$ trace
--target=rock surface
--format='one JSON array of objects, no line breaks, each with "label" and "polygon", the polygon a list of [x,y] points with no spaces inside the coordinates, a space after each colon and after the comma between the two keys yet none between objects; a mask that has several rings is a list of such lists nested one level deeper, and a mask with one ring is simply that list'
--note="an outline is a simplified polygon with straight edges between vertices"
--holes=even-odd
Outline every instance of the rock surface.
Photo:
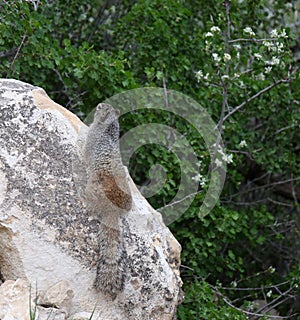
[{"label": "rock surface", "polygon": [[0,286],[0,319],[3,320],[20,320],[18,319],[30,320],[30,312],[31,306],[34,306],[34,302],[33,302],[35,294],[34,292],[30,290],[30,286],[28,282],[21,279],[16,280],[18,281],[8,280]]},{"label": "rock surface", "polygon": [[[51,100],[42,89],[19,81],[3,79],[0,82],[0,272],[4,280],[26,279],[38,291],[40,314],[50,312],[44,310],[47,304],[52,304],[60,313],[59,320],[76,315],[92,313],[96,305],[93,319],[105,320],[132,319],[170,320],[175,318],[176,308],[182,297],[179,272],[181,247],[163,222],[160,214],[155,211],[140,194],[131,180],[130,185],[134,204],[133,208],[122,220],[122,227],[130,263],[124,292],[119,295],[115,301],[111,301],[93,288],[96,269],[98,221],[88,215],[79,195],[72,164],[77,156],[78,132],[86,127],[76,116]],[[0,315],[3,310],[3,301],[9,298],[3,289],[7,281],[0,286]],[[18,320],[28,319],[24,313]]]}]

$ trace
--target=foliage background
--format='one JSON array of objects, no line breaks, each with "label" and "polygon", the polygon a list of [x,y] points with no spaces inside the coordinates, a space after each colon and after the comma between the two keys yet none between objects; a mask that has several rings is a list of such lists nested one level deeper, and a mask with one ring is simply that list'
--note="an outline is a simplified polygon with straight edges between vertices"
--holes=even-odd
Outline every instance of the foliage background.
[{"label": "foliage background", "polygon": [[[51,97],[83,118],[98,102],[124,90],[147,86],[167,87],[188,95],[205,107],[221,130],[228,155],[233,155],[233,162],[228,164],[226,183],[219,202],[210,214],[203,218],[198,218],[197,211],[202,199],[201,191],[187,212],[169,227],[182,244],[182,274],[186,297],[178,312],[178,319],[248,319],[261,319],[264,311],[255,309],[255,300],[266,300],[267,309],[275,308],[283,318],[299,319],[300,307],[299,289],[300,275],[299,247],[300,215],[299,201],[300,197],[300,144],[299,49],[299,26],[297,19],[300,7],[299,1],[263,0],[210,1],[156,0],[123,1],[117,0],[59,1],[0,1],[0,77],[18,79],[44,88]],[[156,146],[149,146],[137,151],[131,163],[130,172],[137,183],[146,185],[150,180],[145,172],[157,162],[166,168],[168,178],[161,192],[148,200],[156,209],[171,200],[176,192],[179,174],[176,159],[165,150]],[[201,138],[180,119],[175,119],[176,128],[188,133],[188,137],[205,169],[209,161]],[[130,114],[120,120],[123,132],[152,118],[152,122],[168,120],[169,115],[142,114]],[[273,29],[279,30],[276,37],[277,49],[270,49],[263,39],[270,39]],[[209,179],[209,175],[202,170],[200,177]],[[244,30],[250,26],[255,36]],[[241,105],[240,109],[231,114],[235,107]],[[205,192],[205,183],[198,190]],[[284,31],[288,36],[277,36]],[[225,53],[230,54],[230,59],[225,59]]]}]

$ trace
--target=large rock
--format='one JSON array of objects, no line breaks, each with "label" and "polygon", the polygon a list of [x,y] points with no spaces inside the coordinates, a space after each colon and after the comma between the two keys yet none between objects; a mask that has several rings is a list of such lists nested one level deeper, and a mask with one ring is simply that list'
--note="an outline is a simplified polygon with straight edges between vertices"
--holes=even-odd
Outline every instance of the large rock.
[{"label": "large rock", "polygon": [[142,196],[131,180],[130,185],[134,203],[133,208],[122,220],[122,227],[129,259],[128,273],[124,291],[114,302],[96,291],[93,286],[96,270],[98,221],[88,215],[79,195],[73,173],[72,159],[77,158],[78,132],[86,126],[73,114],[51,100],[42,89],[19,81],[2,79],[0,83],[0,273],[5,280],[24,279],[37,289],[41,308],[50,303],[54,308],[59,308],[71,318],[73,314],[91,314],[96,307],[93,319],[133,319],[170,320],[175,318],[176,307],[181,299],[181,282],[179,274],[180,256],[180,246],[163,222],[160,214],[154,210]]},{"label": "large rock", "polygon": [[19,319],[30,320],[30,312],[34,312],[34,301],[35,294],[34,290],[31,290],[30,286],[25,280],[19,279],[15,281],[11,280],[7,280],[0,288],[0,320],[17,320]]}]

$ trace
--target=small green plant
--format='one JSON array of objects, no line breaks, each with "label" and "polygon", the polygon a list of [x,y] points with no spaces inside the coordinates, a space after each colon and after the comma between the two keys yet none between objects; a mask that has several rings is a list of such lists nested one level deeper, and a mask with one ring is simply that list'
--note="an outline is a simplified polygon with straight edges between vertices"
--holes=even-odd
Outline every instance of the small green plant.
[{"label": "small green plant", "polygon": [[36,285],[35,295],[36,293],[34,306],[32,306],[32,287],[30,283],[29,294],[29,308],[30,316],[30,320],[38,320],[36,319],[37,311],[37,302],[36,304],[38,296],[37,295],[37,287]]}]

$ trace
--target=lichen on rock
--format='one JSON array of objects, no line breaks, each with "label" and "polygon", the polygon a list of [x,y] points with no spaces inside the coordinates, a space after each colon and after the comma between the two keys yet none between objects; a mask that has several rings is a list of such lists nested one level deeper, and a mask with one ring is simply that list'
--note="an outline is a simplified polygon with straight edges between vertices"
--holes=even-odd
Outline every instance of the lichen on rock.
[{"label": "lichen on rock", "polygon": [[[141,195],[131,180],[130,187],[133,198],[133,209],[121,222],[129,263],[124,292],[114,302],[108,300],[94,289],[93,284],[96,270],[97,242],[97,232],[99,228],[99,221],[88,215],[79,193],[74,171],[73,160],[77,158],[79,132],[87,128],[76,116],[50,99],[43,89],[16,80],[0,79],[0,265],[1,279],[7,281],[23,278],[41,294],[61,288],[63,296],[67,297],[67,308],[60,310],[60,317],[70,317],[81,312],[92,313],[95,307],[95,319],[150,319],[174,319],[176,312],[176,308],[181,298],[181,280],[179,275],[180,257],[180,246],[163,222],[160,214],[153,209]],[[68,288],[57,284],[62,282],[68,284]]]}]

